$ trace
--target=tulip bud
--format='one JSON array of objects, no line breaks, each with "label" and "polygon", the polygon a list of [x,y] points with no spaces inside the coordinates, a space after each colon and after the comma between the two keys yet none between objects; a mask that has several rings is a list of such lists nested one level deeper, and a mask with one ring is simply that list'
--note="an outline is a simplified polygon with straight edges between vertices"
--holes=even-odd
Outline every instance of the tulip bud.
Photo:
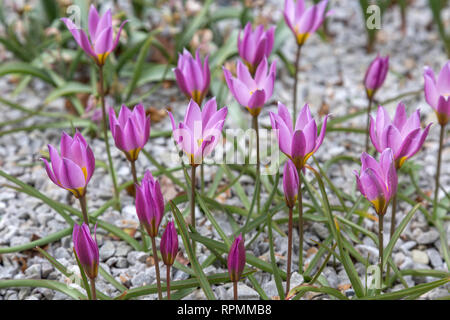
[{"label": "tulip bud", "polygon": [[299,183],[299,179],[297,170],[294,165],[292,161],[288,159],[284,165],[283,178],[283,186],[285,197],[286,205],[292,209],[295,205],[298,193]]},{"label": "tulip bud", "polygon": [[389,66],[389,55],[383,58],[378,55],[371,63],[365,74],[364,83],[366,90],[367,95],[369,98],[373,97],[375,91],[379,89],[383,84],[386,78]]},{"label": "tulip bud", "polygon": [[440,72],[437,81],[432,68],[426,67],[424,71],[425,87],[424,89],[425,93],[425,98],[427,102],[434,110],[438,119],[438,121],[441,126],[445,126],[450,119],[450,60],[444,66]]},{"label": "tulip bud", "polygon": [[232,282],[238,282],[242,274],[245,264],[246,258],[244,241],[241,233],[234,241],[230,249],[228,256],[228,271]]},{"label": "tulip bud", "polygon": [[168,266],[172,266],[174,262],[179,249],[178,244],[178,238],[176,230],[173,221],[169,221],[163,234],[161,239],[160,246],[160,250],[164,264]]},{"label": "tulip bud", "polygon": [[99,257],[99,251],[96,238],[96,225],[94,231],[94,240],[91,236],[89,228],[84,222],[81,227],[77,224],[74,224],[73,231],[73,241],[74,249],[82,267],[83,267],[84,271],[89,278],[92,279],[96,278],[98,273]]}]

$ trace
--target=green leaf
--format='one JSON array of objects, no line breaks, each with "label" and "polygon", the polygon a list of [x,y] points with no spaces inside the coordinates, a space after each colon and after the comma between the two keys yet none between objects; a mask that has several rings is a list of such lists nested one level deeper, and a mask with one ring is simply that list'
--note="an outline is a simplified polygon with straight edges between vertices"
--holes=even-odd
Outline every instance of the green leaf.
[{"label": "green leaf", "polygon": [[16,279],[12,280],[4,280],[0,281],[0,289],[6,289],[14,287],[34,287],[32,288],[40,287],[47,288],[58,291],[65,294],[70,297],[76,300],[86,300],[86,296],[74,288],[70,287],[66,284],[53,280],[46,280],[24,279]]},{"label": "green leaf", "polygon": [[45,103],[47,104],[52,101],[60,97],[70,95],[77,93],[91,93],[92,91],[91,86],[77,82],[68,82],[53,90],[47,97],[44,102]]},{"label": "green leaf", "polygon": [[0,77],[9,74],[15,74],[30,75],[34,77],[40,78],[40,79],[53,85],[54,84],[48,73],[44,70],[23,62],[10,62],[4,63],[0,66]]}]

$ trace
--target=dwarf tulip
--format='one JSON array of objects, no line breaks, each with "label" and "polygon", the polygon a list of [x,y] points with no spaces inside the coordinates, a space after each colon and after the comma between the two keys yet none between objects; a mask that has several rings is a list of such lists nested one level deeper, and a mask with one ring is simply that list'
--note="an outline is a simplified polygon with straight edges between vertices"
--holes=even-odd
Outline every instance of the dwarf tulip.
[{"label": "dwarf tulip", "polygon": [[121,31],[127,20],[122,23],[114,40],[113,35],[113,31],[111,10],[109,10],[102,16],[99,15],[95,7],[91,5],[88,18],[88,27],[90,42],[84,30],[77,27],[70,19],[66,18],[61,19],[72,34],[78,45],[89,55],[95,60],[97,64],[101,66],[105,64],[106,59],[111,52],[115,49],[119,41]]},{"label": "dwarf tulip", "polygon": [[292,0],[286,0],[283,12],[285,21],[294,34],[297,40],[297,44],[301,46],[305,43],[309,36],[317,30],[322,24],[324,20],[330,13],[330,12],[325,13],[328,2],[328,0],[323,0],[316,4],[305,10],[305,5],[304,0],[297,0],[297,4]]},{"label": "dwarf tulip", "polygon": [[78,199],[85,195],[87,185],[93,174],[95,167],[95,161],[94,154],[82,135],[77,131],[73,138],[64,132],[63,132],[60,143],[61,155],[58,152],[50,143],[48,146],[50,156],[51,166],[46,159],[42,158],[45,164],[47,173],[50,179],[57,185],[72,192]]},{"label": "dwarf tulip", "polygon": [[229,275],[232,282],[238,282],[242,274],[245,265],[246,259],[245,248],[244,241],[241,233],[233,242],[228,255],[228,260],[227,262]]},{"label": "dwarf tulip", "polygon": [[283,178],[283,186],[285,198],[286,203],[289,208],[294,208],[295,204],[297,198],[299,185],[299,180],[298,173],[295,166],[292,161],[288,159],[284,165]]},{"label": "dwarf tulip", "polygon": [[136,210],[139,220],[146,230],[149,236],[153,238],[157,236],[160,223],[164,214],[164,200],[159,182],[155,180],[150,171],[147,170],[141,182],[141,185],[136,184]]},{"label": "dwarf tulip", "polygon": [[196,166],[202,163],[204,157],[210,154],[219,141],[226,116],[228,111],[227,106],[217,110],[217,104],[214,97],[206,102],[202,110],[194,100],[191,100],[187,108],[184,121],[179,123],[177,129],[172,113],[169,114],[172,124],[174,138],[179,147],[186,153],[192,166]]},{"label": "dwarf tulip", "polygon": [[275,27],[272,27],[266,31],[264,31],[264,25],[259,25],[252,33],[252,26],[250,22],[248,22],[244,30],[243,38],[241,38],[241,33],[239,33],[238,40],[238,51],[240,56],[243,60],[253,75],[257,67],[262,61],[264,57],[269,57],[273,47],[274,41],[274,35]]},{"label": "dwarf tulip", "polygon": [[425,83],[425,97],[427,102],[435,111],[440,125],[445,126],[448,122],[450,118],[450,61],[448,61],[439,73],[437,82],[433,71],[430,67],[425,67],[424,75]]},{"label": "dwarf tulip", "polygon": [[354,173],[356,177],[359,190],[373,205],[378,215],[385,215],[390,199],[397,193],[397,176],[392,149],[388,148],[381,153],[380,162],[378,162],[368,154],[364,152],[361,157],[362,166],[360,175],[355,169]]},{"label": "dwarf tulip", "polygon": [[372,61],[367,70],[365,76],[364,83],[366,90],[367,95],[370,99],[375,93],[375,91],[379,89],[383,84],[386,78],[387,73],[389,66],[389,56],[383,57],[378,56]]},{"label": "dwarf tulip", "polygon": [[251,75],[247,67],[239,61],[237,63],[237,78],[232,77],[232,75],[230,71],[224,68],[224,73],[227,84],[234,97],[242,106],[246,107],[252,116],[258,116],[262,108],[267,101],[272,96],[276,74],[276,61],[273,62],[268,73],[268,64],[267,59],[265,56],[263,60],[259,65],[256,70],[254,78]]},{"label": "dwarf tulip", "polygon": [[376,120],[371,116],[370,129],[370,137],[373,144],[377,151],[381,153],[387,148],[391,148],[396,162],[396,168],[400,168],[404,162],[418,152],[427,137],[431,124],[430,124],[421,132],[420,119],[420,111],[416,110],[408,119],[406,113],[404,103],[399,103],[393,120],[392,122],[386,110],[381,105],[378,109]]},{"label": "dwarf tulip", "polygon": [[83,267],[84,271],[89,278],[92,279],[96,278],[98,273],[99,257],[99,249],[97,244],[96,233],[96,225],[94,231],[94,240],[91,236],[90,231],[88,226],[84,222],[81,227],[75,223],[73,227],[73,241],[74,249],[82,267]]},{"label": "dwarf tulip", "polygon": [[161,239],[160,246],[161,255],[165,265],[169,266],[173,265],[174,262],[179,249],[178,244],[178,238],[176,230],[173,221],[169,221]]},{"label": "dwarf tulip", "polygon": [[284,153],[291,159],[298,170],[303,169],[309,157],[317,151],[323,141],[326,129],[328,115],[325,117],[319,137],[316,122],[312,117],[309,108],[307,104],[303,107],[296,121],[295,128],[293,128],[291,116],[286,106],[279,102],[278,105],[278,115],[270,111],[270,116],[272,127],[273,129],[277,130],[278,139],[280,150]]},{"label": "dwarf tulip", "polygon": [[118,119],[113,108],[109,108],[109,114],[110,128],[117,147],[124,152],[129,161],[136,161],[140,151],[148,140],[150,133],[150,116],[146,117],[145,111],[143,105],[139,104],[131,111],[123,104],[121,108]]},{"label": "dwarf tulip", "polygon": [[181,90],[189,99],[193,99],[198,105],[200,105],[208,92],[210,83],[210,72],[208,60],[208,55],[204,60],[203,65],[198,51],[197,49],[195,60],[192,56],[190,52],[184,49],[183,54],[179,54],[178,64],[176,68],[173,69],[178,85]]}]

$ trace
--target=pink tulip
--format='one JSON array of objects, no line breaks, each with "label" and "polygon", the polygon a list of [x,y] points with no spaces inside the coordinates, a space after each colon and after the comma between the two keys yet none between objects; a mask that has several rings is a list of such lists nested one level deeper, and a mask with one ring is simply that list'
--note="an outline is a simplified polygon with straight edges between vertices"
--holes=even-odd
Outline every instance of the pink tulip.
[{"label": "pink tulip", "polygon": [[52,145],[48,144],[51,166],[45,158],[40,159],[45,163],[47,173],[50,179],[57,185],[72,192],[78,199],[85,195],[87,185],[93,174],[95,167],[95,161],[94,154],[82,135],[77,131],[73,138],[64,132],[63,132],[60,143],[61,155],[58,152]]},{"label": "pink tulip", "polygon": [[366,90],[367,95],[370,99],[375,93],[383,84],[386,78],[389,66],[389,56],[383,57],[378,56],[372,61],[367,70],[364,79],[364,83]]},{"label": "pink tulip", "polygon": [[435,111],[440,125],[445,126],[448,122],[450,118],[450,60],[444,66],[440,72],[436,81],[435,75],[432,69],[426,66],[424,72],[425,86],[425,97],[427,102]]},{"label": "pink tulip", "polygon": [[97,244],[96,233],[96,225],[94,231],[94,240],[91,236],[90,231],[88,226],[84,222],[81,227],[75,223],[73,227],[73,243],[74,249],[82,267],[87,276],[91,279],[95,279],[98,273],[99,257],[99,249]]},{"label": "pink tulip", "polygon": [[286,203],[288,207],[292,209],[295,205],[298,193],[299,184],[299,180],[298,173],[295,166],[292,161],[288,159],[285,163],[284,167],[283,176],[283,187],[285,198]]},{"label": "pink tulip", "polygon": [[162,236],[160,244],[160,249],[162,258],[165,265],[169,266],[173,265],[179,249],[178,244],[178,238],[176,230],[173,221],[169,221]]},{"label": "pink tulip", "polygon": [[229,251],[227,265],[228,263],[228,271],[232,282],[236,282],[239,281],[245,266],[246,258],[245,248],[244,241],[241,233],[234,241]]}]

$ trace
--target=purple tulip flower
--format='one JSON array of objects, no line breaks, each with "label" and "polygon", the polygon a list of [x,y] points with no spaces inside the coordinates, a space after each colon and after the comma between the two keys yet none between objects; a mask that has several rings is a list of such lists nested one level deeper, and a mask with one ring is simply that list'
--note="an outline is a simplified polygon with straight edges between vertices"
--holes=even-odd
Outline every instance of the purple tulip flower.
[{"label": "purple tulip flower", "polygon": [[127,106],[122,105],[118,119],[117,118],[113,107],[109,108],[109,116],[110,128],[117,147],[124,152],[128,160],[132,162],[137,160],[140,151],[144,146],[148,140],[150,133],[150,116],[146,117],[145,111],[142,104],[137,104],[132,112]]},{"label": "purple tulip flower", "polygon": [[210,84],[210,71],[209,67],[208,56],[204,59],[203,65],[198,50],[196,52],[196,58],[194,59],[189,51],[184,48],[183,54],[179,54],[178,64],[176,68],[173,69],[178,85],[181,90],[189,99],[193,99],[198,105],[200,105],[208,92]]},{"label": "purple tulip flower", "polygon": [[82,198],[85,194],[87,185],[93,174],[95,167],[95,160],[93,152],[82,135],[77,131],[73,138],[68,135],[67,133],[63,132],[60,144],[61,154],[60,156],[55,147],[49,144],[48,147],[50,156],[51,166],[45,158],[40,158],[45,164],[47,173],[50,179],[57,185],[72,192],[76,198]]},{"label": "purple tulip flower", "polygon": [[355,169],[354,173],[356,177],[359,190],[373,205],[378,215],[385,215],[390,199],[397,193],[397,176],[394,157],[391,149],[387,147],[381,154],[379,163],[371,156],[364,152],[361,157],[362,166],[360,175]]},{"label": "purple tulip flower", "polygon": [[223,68],[226,81],[229,88],[234,97],[242,106],[246,107],[252,116],[258,116],[262,108],[272,95],[273,91],[276,74],[276,61],[273,62],[268,73],[268,64],[267,59],[265,56],[263,60],[259,65],[256,70],[254,78],[251,75],[247,67],[239,61],[237,63],[237,78],[234,78],[229,70]]},{"label": "purple tulip flower", "polygon": [[136,210],[139,220],[146,230],[150,237],[157,237],[159,226],[164,214],[164,200],[159,182],[155,180],[150,171],[147,170],[141,182],[141,185],[136,184]]},{"label": "purple tulip flower", "polygon": [[316,4],[305,10],[305,5],[304,0],[298,0],[295,4],[293,0],[286,0],[283,13],[285,21],[294,34],[297,40],[297,44],[301,46],[305,43],[309,36],[313,33],[320,27],[327,16],[331,14],[331,11],[325,13],[328,2],[328,0],[323,0]]},{"label": "purple tulip flower", "polygon": [[405,106],[403,103],[399,103],[393,120],[391,120],[386,110],[381,105],[378,109],[376,120],[372,117],[370,123],[370,137],[373,144],[377,151],[381,153],[387,148],[392,149],[397,169],[401,167],[405,161],[417,153],[422,146],[428,134],[431,124],[429,124],[422,132],[420,124],[420,111],[417,109],[408,119],[406,113]]},{"label": "purple tulip flower", "polygon": [[241,233],[234,241],[230,249],[228,256],[228,260],[227,262],[229,275],[232,282],[236,282],[239,281],[245,266],[246,258],[245,248],[244,241]]},{"label": "purple tulip flower", "polygon": [[169,221],[162,236],[160,244],[160,249],[163,261],[165,265],[169,266],[173,265],[174,262],[179,249],[178,244],[178,238],[176,230],[173,221]]},{"label": "purple tulip flower", "polygon": [[389,56],[383,57],[378,56],[372,61],[367,70],[364,79],[364,83],[366,90],[367,95],[370,99],[375,93],[383,84],[386,78],[389,66]]},{"label": "purple tulip flower", "polygon": [[94,240],[91,236],[90,231],[88,226],[84,222],[81,227],[75,223],[73,227],[73,241],[74,249],[82,267],[87,276],[91,279],[95,279],[98,273],[99,257],[99,249],[97,244],[96,233],[96,225],[94,231]]},{"label": "purple tulip flower", "polygon": [[319,137],[316,122],[312,117],[307,103],[301,110],[296,121],[295,128],[293,128],[291,116],[286,106],[279,102],[278,105],[278,115],[270,111],[270,116],[272,127],[273,129],[277,130],[278,139],[280,150],[284,153],[292,160],[297,170],[303,169],[309,157],[315,153],[323,142],[327,123],[328,115],[325,117]]},{"label": "purple tulip flower", "polygon": [[94,59],[99,66],[104,65],[107,57],[114,50],[118,44],[122,29],[127,21],[122,22],[115,39],[113,37],[113,31],[111,10],[110,9],[102,16],[99,15],[94,5],[91,5],[88,18],[88,27],[90,42],[84,30],[78,28],[69,18],[61,18],[61,19],[72,34],[78,45],[89,55]]},{"label": "purple tulip flower", "polygon": [[239,32],[238,39],[238,51],[240,56],[243,60],[252,74],[253,76],[258,66],[262,61],[264,57],[269,57],[273,48],[275,27],[271,27],[266,31],[264,31],[264,25],[259,25],[252,33],[252,26],[249,21],[245,26],[243,38],[241,38],[241,32]]},{"label": "purple tulip flower", "polygon": [[433,71],[430,67],[425,67],[424,73],[425,87],[425,97],[427,102],[434,110],[437,116],[439,124],[442,126],[446,125],[450,119],[450,60],[444,66],[440,72],[436,81],[435,75]]},{"label": "purple tulip flower", "polygon": [[286,203],[288,207],[292,209],[295,205],[298,193],[299,183],[299,179],[297,170],[295,166],[292,161],[288,159],[284,165],[283,178],[283,186],[285,198]]},{"label": "purple tulip flower", "polygon": [[196,166],[202,163],[204,157],[210,154],[221,138],[221,133],[228,110],[225,106],[217,111],[217,104],[214,97],[206,102],[202,110],[194,100],[191,100],[187,108],[184,121],[179,123],[177,128],[172,113],[168,112],[171,120],[174,138],[179,147],[186,153],[192,166]]}]

